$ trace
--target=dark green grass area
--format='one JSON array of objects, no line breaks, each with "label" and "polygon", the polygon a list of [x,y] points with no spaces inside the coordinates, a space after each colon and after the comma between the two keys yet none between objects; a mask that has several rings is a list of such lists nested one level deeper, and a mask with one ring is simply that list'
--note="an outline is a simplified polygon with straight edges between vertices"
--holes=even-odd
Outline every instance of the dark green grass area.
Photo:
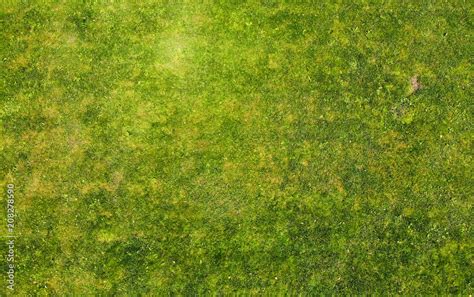
[{"label": "dark green grass area", "polygon": [[[140,296],[232,294],[303,295],[401,294],[405,295],[472,294],[474,239],[472,220],[473,25],[473,6],[467,1],[378,1],[250,2],[235,4],[202,1],[154,2],[56,2],[52,4],[2,4],[0,16],[1,184],[15,183],[17,222],[15,294],[19,296]],[[416,76],[422,87],[414,92],[409,81]]]}]

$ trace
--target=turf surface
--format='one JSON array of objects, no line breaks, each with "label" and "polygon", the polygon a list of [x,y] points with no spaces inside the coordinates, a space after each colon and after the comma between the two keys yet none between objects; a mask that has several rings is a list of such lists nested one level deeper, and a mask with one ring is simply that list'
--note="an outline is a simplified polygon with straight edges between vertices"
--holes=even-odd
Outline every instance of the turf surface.
[{"label": "turf surface", "polygon": [[231,294],[306,295],[400,294],[405,295],[472,294],[474,236],[472,226],[472,100],[473,6],[467,1],[360,1],[237,2],[175,1],[166,2],[100,1],[43,3],[3,1],[0,12],[1,179],[4,191],[8,182],[16,186],[16,296],[139,296]]}]

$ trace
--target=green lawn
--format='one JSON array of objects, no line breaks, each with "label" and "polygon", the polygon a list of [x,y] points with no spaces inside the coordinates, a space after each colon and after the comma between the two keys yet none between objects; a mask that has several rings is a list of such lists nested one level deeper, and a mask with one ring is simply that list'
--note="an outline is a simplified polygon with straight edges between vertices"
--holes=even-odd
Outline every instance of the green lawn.
[{"label": "green lawn", "polygon": [[[468,1],[375,1],[322,1],[215,1],[57,1],[45,4],[41,1],[3,1],[0,10],[0,60],[1,235],[6,235],[7,183],[15,184],[15,291],[7,289],[7,260],[2,256],[1,294],[20,296],[74,296],[259,295],[423,295],[472,294],[474,277],[473,180],[473,5]],[[8,246],[2,242],[1,254],[6,255]]]}]

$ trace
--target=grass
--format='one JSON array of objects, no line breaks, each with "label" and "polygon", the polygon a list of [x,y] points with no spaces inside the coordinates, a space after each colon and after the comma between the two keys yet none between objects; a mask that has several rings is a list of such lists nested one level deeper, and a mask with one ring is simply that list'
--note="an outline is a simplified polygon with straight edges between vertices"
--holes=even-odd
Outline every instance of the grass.
[{"label": "grass", "polygon": [[[2,184],[15,183],[17,219],[15,294],[19,296],[139,296],[232,294],[271,295],[423,295],[472,294],[474,236],[472,226],[472,80],[472,5],[467,1],[400,1],[230,2],[183,1],[173,2],[96,1],[36,3],[7,1],[1,4],[0,87]],[[412,89],[414,78],[423,87]]]}]

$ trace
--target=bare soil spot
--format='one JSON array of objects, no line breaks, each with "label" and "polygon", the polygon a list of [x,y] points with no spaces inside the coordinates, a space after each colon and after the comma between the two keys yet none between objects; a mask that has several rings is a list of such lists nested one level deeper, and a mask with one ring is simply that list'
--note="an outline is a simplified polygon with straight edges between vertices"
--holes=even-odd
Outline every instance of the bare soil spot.
[{"label": "bare soil spot", "polygon": [[416,76],[411,77],[410,81],[411,85],[411,94],[415,93],[416,92],[420,89],[422,88],[422,86],[419,80],[419,79],[418,75],[414,75]]}]

